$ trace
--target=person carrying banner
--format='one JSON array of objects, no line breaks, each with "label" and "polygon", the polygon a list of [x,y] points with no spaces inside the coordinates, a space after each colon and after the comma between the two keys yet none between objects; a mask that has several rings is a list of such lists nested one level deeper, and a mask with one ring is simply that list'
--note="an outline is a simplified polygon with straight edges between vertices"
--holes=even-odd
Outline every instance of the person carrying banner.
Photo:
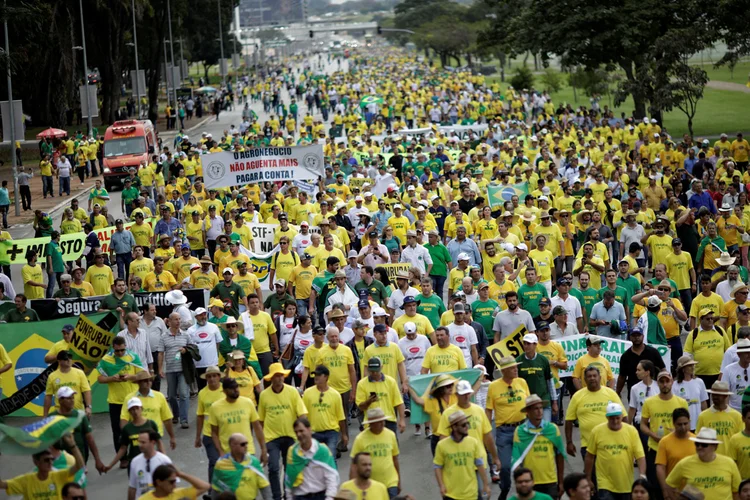
[{"label": "person carrying banner", "polygon": [[595,367],[600,373],[602,379],[606,380],[606,386],[610,388],[614,387],[614,376],[609,362],[605,357],[601,356],[602,348],[603,338],[593,335],[586,336],[586,343],[587,353],[576,361],[573,376],[573,383],[576,389],[580,389],[583,385],[581,381],[584,377],[586,369],[590,366]]}]

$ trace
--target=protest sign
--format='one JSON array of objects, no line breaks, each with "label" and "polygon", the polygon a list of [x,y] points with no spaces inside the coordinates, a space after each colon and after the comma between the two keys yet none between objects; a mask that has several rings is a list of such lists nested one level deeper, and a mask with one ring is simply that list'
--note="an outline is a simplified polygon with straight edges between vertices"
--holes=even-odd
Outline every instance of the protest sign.
[{"label": "protest sign", "polygon": [[100,360],[109,350],[116,333],[110,330],[115,326],[119,326],[119,319],[115,313],[111,313],[106,316],[98,323],[94,323],[84,315],[80,315],[74,329],[69,346],[70,351],[72,354],[74,363],[78,362],[82,368],[84,372],[88,375],[92,372]]},{"label": "protest sign", "polygon": [[308,146],[255,148],[242,152],[222,152],[206,154],[202,159],[205,187],[209,189],[234,186],[271,181],[315,180],[324,175],[323,149],[320,143]]},{"label": "protest sign", "polygon": [[457,136],[461,140],[468,140],[470,132],[478,133],[486,131],[488,128],[488,123],[480,124],[467,125],[458,125],[440,126],[439,130],[444,133],[453,136]]},{"label": "protest sign", "polygon": [[370,186],[374,186],[374,181],[370,178],[357,178],[351,177],[349,180],[349,188],[359,188],[361,191],[364,184],[370,184]]},{"label": "protest sign", "polygon": [[[60,340],[62,327],[71,322],[69,318],[64,317],[47,321],[24,323],[15,323],[5,328],[2,342],[10,357],[13,368],[0,376],[0,382],[6,399],[0,400],[0,416],[41,416],[43,412],[44,395],[48,376],[56,368],[56,364],[48,365],[44,361],[45,356],[54,343]],[[92,391],[93,411],[99,413],[108,411],[107,396],[107,388],[97,383],[98,372],[92,371],[88,376]],[[119,324],[110,312],[87,315],[87,322],[105,330],[107,325],[113,325],[108,330],[113,333],[119,330]],[[86,353],[93,353],[88,347]]]}]

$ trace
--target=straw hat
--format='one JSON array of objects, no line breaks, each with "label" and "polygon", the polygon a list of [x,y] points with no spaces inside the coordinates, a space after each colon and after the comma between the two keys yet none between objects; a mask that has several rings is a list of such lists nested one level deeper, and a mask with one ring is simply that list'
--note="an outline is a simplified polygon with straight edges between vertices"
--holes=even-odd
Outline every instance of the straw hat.
[{"label": "straw hat", "polygon": [[525,407],[520,410],[523,412],[527,412],[528,408],[535,405],[540,404],[543,406],[547,406],[549,404],[544,401],[536,394],[533,394],[525,399]]},{"label": "straw hat", "polygon": [[373,423],[388,420],[382,408],[371,408],[367,410],[365,420],[362,422],[364,426]]},{"label": "straw hat", "polygon": [[209,374],[217,374],[221,376],[222,374],[221,370],[216,366],[209,366],[204,373],[200,375],[200,378],[205,380]]},{"label": "straw hat", "polygon": [[715,259],[718,264],[722,266],[727,266],[732,264],[735,262],[736,258],[729,256],[731,255],[727,252],[721,252],[720,257]]},{"label": "straw hat", "polygon": [[431,390],[431,394],[435,392],[438,388],[447,386],[455,384],[458,380],[453,377],[446,374],[437,375],[433,381],[433,385]]},{"label": "straw hat", "polygon": [[508,356],[504,356],[506,357],[501,358],[497,364],[496,365],[498,369],[502,370],[513,367],[519,365],[519,363],[515,361],[514,357]]},{"label": "straw hat", "polygon": [[152,380],[154,379],[154,375],[147,371],[143,370],[136,373],[134,381],[137,382],[143,380]]},{"label": "straw hat", "polygon": [[541,238],[545,241],[544,242],[542,245],[542,246],[546,246],[548,239],[547,235],[541,233],[534,236],[534,241],[536,241],[540,238]]},{"label": "straw hat", "polygon": [[537,217],[530,211],[525,211],[521,217],[521,219],[525,221],[530,222],[534,221]]},{"label": "straw hat", "polygon": [[229,356],[230,356],[232,360],[245,359],[246,359],[246,357],[243,351],[241,350],[236,349],[231,352]]},{"label": "straw hat", "polygon": [[457,411],[451,414],[448,418],[448,422],[451,427],[466,420],[467,420],[467,415],[461,410],[457,410]]},{"label": "straw hat", "polygon": [[[735,298],[735,294],[739,291],[748,289],[748,286],[741,282],[738,282],[733,288],[730,292],[729,296],[730,296],[731,300]],[[734,258],[732,258],[732,261],[734,261]]]},{"label": "straw hat", "polygon": [[711,389],[707,390],[708,393],[712,394],[730,396],[734,394],[730,389],[728,382],[722,381],[717,381],[712,384]]},{"label": "straw hat", "polygon": [[678,359],[677,363],[677,367],[678,369],[683,368],[687,366],[691,366],[696,365],[699,363],[693,359],[692,355],[688,354],[685,354]]},{"label": "straw hat", "polygon": [[586,214],[590,214],[593,212],[583,209],[585,210],[581,210],[576,216],[576,220],[580,223],[583,223],[583,216]]},{"label": "straw hat", "polygon": [[709,444],[714,444],[719,445],[721,442],[717,438],[717,434],[716,430],[709,427],[703,427],[698,432],[695,437],[690,437],[689,439],[695,442]]},{"label": "straw hat", "polygon": [[240,332],[244,331],[244,324],[236,319],[236,318],[230,316],[227,320],[226,322],[218,324],[219,327],[225,330],[226,330],[228,325],[236,325],[238,326],[238,330],[236,331]]},{"label": "straw hat", "polygon": [[736,346],[737,347],[736,352],[739,353],[745,353],[750,352],[750,340],[748,339],[741,339],[737,341]]},{"label": "straw hat", "polygon": [[265,381],[270,381],[275,374],[281,374],[286,378],[292,371],[284,369],[282,363],[274,363],[270,365],[268,374],[263,377]]}]

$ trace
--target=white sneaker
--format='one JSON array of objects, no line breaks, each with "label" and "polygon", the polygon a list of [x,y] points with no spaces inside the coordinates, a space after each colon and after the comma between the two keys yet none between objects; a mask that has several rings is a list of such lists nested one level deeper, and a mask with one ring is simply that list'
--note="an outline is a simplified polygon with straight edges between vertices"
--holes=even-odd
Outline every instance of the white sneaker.
[{"label": "white sneaker", "polygon": [[425,431],[425,438],[428,439],[430,438],[432,434],[430,429],[428,428],[426,428]]},{"label": "white sneaker", "polygon": [[421,431],[421,427],[420,425],[416,425],[415,429],[414,436],[419,436],[423,433]]}]

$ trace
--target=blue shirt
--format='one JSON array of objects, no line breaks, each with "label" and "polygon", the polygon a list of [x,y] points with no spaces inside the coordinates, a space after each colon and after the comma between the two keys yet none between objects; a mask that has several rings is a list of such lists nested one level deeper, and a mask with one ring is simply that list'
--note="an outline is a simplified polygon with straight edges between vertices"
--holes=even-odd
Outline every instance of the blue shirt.
[{"label": "blue shirt", "polygon": [[179,229],[182,228],[182,224],[176,218],[172,217],[168,223],[163,219],[159,220],[156,224],[154,228],[154,234],[159,235],[166,234],[172,237],[172,242],[174,242],[176,238],[174,232]]},{"label": "blue shirt", "polygon": [[608,309],[605,306],[603,300],[594,305],[589,319],[603,320],[607,322],[607,325],[597,326],[596,329],[596,335],[612,338],[610,331],[611,327],[610,325],[612,320],[626,320],[625,312],[623,305],[616,301],[614,302],[613,306]]},{"label": "blue shirt", "polygon": [[382,233],[383,229],[388,224],[388,220],[394,215],[389,211],[387,210],[383,212],[378,211],[373,215],[372,219],[372,223],[376,226],[378,233]]},{"label": "blue shirt", "polygon": [[689,157],[684,160],[684,167],[687,172],[692,175],[694,165],[699,160],[696,158],[689,158]]},{"label": "blue shirt", "polygon": [[0,206],[5,205],[10,205],[9,192],[7,188],[0,188]]},{"label": "blue shirt", "polygon": [[127,230],[123,230],[121,233],[117,231],[113,232],[110,241],[110,246],[116,254],[130,253],[136,244],[133,236],[131,232]]},{"label": "blue shirt", "polygon": [[456,238],[450,241],[447,246],[448,251],[451,256],[452,264],[457,267],[458,262],[457,258],[460,253],[467,253],[469,257],[469,265],[471,266],[480,264],[481,260],[480,254],[476,243],[472,240],[467,238],[463,242],[459,242]]},{"label": "blue shirt", "polygon": [[688,202],[688,209],[694,209],[692,208],[699,209],[704,206],[713,214],[718,214],[713,200],[710,195],[707,191],[703,191],[700,195],[696,193],[691,196]]}]

